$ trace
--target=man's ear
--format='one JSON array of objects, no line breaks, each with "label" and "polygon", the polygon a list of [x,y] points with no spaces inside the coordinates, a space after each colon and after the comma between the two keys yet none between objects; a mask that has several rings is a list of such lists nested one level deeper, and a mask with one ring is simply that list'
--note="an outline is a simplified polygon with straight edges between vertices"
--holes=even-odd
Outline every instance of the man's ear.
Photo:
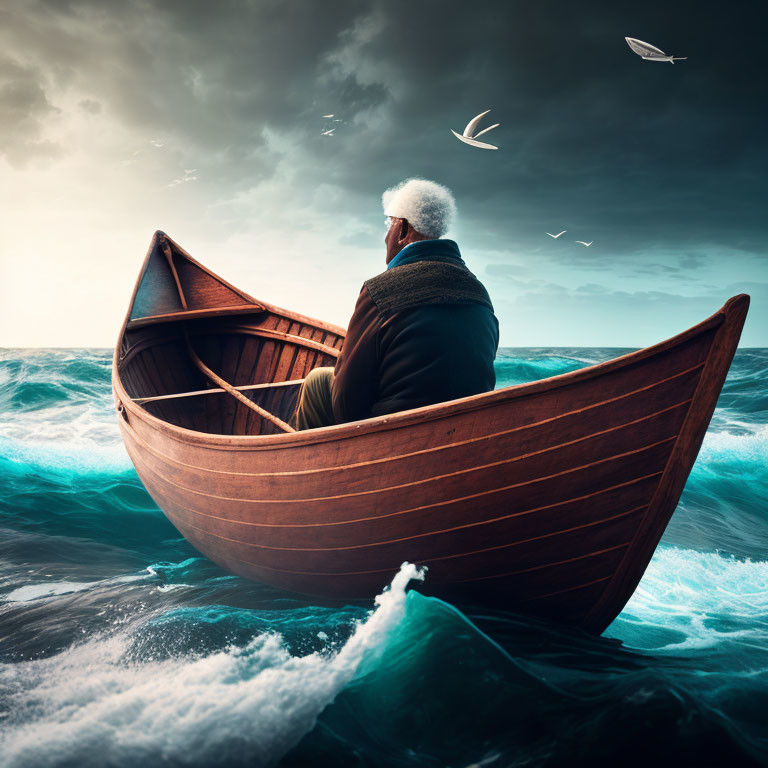
[{"label": "man's ear", "polygon": [[409,233],[410,226],[407,219],[403,218],[400,222],[400,229],[398,239],[399,243],[405,240]]}]

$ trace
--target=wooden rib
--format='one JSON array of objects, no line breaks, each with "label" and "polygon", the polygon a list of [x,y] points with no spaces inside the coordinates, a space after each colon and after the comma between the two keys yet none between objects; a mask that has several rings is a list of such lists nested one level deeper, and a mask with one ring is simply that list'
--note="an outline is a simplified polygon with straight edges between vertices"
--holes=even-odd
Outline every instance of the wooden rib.
[{"label": "wooden rib", "polygon": [[[156,366],[153,360],[151,368],[149,364],[150,360],[147,358],[152,358],[151,348],[149,348],[136,358],[134,365],[137,374],[141,374],[149,388],[159,392],[161,388],[159,378],[156,370]],[[158,409],[160,414],[166,419],[173,416],[173,410],[162,407]]]},{"label": "wooden rib", "polygon": [[[263,342],[256,340],[251,340],[251,345],[254,349],[254,353],[249,359],[250,367],[246,370],[245,381],[254,381],[259,367],[263,348]],[[250,435],[251,431],[250,425],[253,412],[249,410],[244,413],[244,418],[242,426],[243,434]],[[258,419],[258,424],[261,425],[261,419]]]},{"label": "wooden rib", "polygon": [[173,257],[173,253],[169,243],[165,240],[160,242],[160,248],[164,255],[167,261],[177,288],[178,295],[184,310],[188,310],[188,306],[183,288],[181,284],[180,280]]},{"label": "wooden rib", "polygon": [[288,333],[284,331],[268,329],[260,326],[234,325],[229,325],[219,328],[195,329],[195,333],[200,335],[207,334],[219,334],[232,333],[253,335],[313,349],[324,353],[334,358],[338,358],[340,351],[334,348],[302,336]]},{"label": "wooden rib", "polygon": [[254,403],[243,395],[204,363],[197,354],[192,346],[185,329],[184,329],[188,342],[188,351],[195,365],[209,378],[246,406],[257,413],[262,417],[273,423],[285,432],[294,432],[295,430],[289,425],[280,419]]},{"label": "wooden rib", "polygon": [[[243,345],[242,337],[225,337],[222,344],[222,361],[217,371],[223,380],[227,381],[234,390],[240,391],[230,383],[235,377]],[[222,421],[220,427],[221,431],[230,434],[234,433],[234,425],[237,414],[242,408],[241,402],[232,398],[226,398],[223,404]]]},{"label": "wooden rib", "polygon": [[265,312],[264,307],[256,305],[235,305],[237,306],[206,308],[202,309],[180,311],[137,318],[128,322],[126,326],[127,332],[151,325],[169,322],[182,322],[188,320],[232,315],[255,314],[261,314]]},{"label": "wooden rib", "polygon": [[[217,374],[205,364],[193,347],[188,327],[185,323],[182,327],[183,337],[187,347],[187,351],[196,367],[207,377],[237,400],[266,419],[273,422],[285,432],[295,432],[292,427],[251,401],[239,392],[222,377]],[[175,281],[179,297],[185,311],[188,306],[173,259],[173,253],[167,240],[160,241],[160,247],[166,258]],[[226,413],[222,410],[221,415],[223,419]],[[234,411],[232,416],[234,420]]]},{"label": "wooden rib", "polygon": [[133,357],[147,349],[156,346],[173,343],[182,343],[181,333],[176,333],[172,335],[155,336],[139,341],[132,345],[119,360],[118,368],[121,372],[133,358]]},{"label": "wooden rib", "polygon": [[[147,350],[145,355],[150,357],[158,381],[162,388],[166,390],[176,388],[174,379],[169,366],[159,363],[156,353],[156,346]],[[164,405],[175,418],[175,422],[182,426],[185,421],[178,407],[175,403],[165,403]]]},{"label": "wooden rib", "polygon": [[[240,386],[247,386],[254,381],[250,376],[250,372],[255,368],[256,362],[260,354],[260,342],[256,341],[250,337],[242,337],[242,348],[234,378],[233,383],[241,392]],[[232,426],[232,434],[239,435],[248,435],[247,427],[249,419],[254,412],[246,408],[238,408],[238,412]],[[260,387],[253,391],[254,400],[258,399]]]},{"label": "wooden rib", "polygon": [[[182,398],[224,393],[226,390],[217,387],[201,390],[165,395],[147,397],[131,398],[133,402],[142,405],[149,402],[153,402],[178,398]],[[296,380],[284,381],[279,382],[236,386],[234,388],[241,392],[260,389],[266,389],[290,386],[297,386],[303,383],[306,379],[300,379]]]},{"label": "wooden rib", "polygon": [[[275,346],[273,341],[264,341],[262,337],[255,336],[255,342],[258,346],[258,352],[248,381],[264,383],[275,383],[262,373],[265,367],[268,371],[270,365]],[[245,432],[249,435],[260,435],[265,424],[264,420],[256,416],[253,411],[249,411],[245,425]],[[274,329],[279,323],[279,317],[271,315],[262,322],[261,327],[269,330]]]},{"label": "wooden rib", "polygon": [[[533,422],[497,432],[402,454],[357,462],[350,464],[308,469],[279,472],[235,472],[227,470],[221,470],[190,464],[168,456],[154,449],[133,431],[139,441],[160,459],[198,471],[235,476],[262,477],[303,475],[323,473],[330,471],[344,470],[367,465],[379,464],[439,451],[493,439],[519,431],[547,424],[572,415],[584,412],[623,399],[655,387],[703,366],[703,363],[674,375],[637,389],[587,406]],[[649,418],[689,402],[689,399],[641,418]],[[636,422],[629,422],[621,426],[628,426]],[[602,434],[598,432],[590,436]]]}]

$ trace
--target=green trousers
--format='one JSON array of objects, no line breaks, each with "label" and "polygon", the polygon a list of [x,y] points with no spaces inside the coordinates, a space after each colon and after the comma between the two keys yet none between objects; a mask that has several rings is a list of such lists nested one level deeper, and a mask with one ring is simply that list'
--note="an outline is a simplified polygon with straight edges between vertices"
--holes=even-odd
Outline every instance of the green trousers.
[{"label": "green trousers", "polygon": [[296,409],[291,420],[291,425],[298,430],[312,429],[331,425],[335,423],[332,406],[332,388],[334,367],[320,367],[310,371],[301,387],[298,398]]}]

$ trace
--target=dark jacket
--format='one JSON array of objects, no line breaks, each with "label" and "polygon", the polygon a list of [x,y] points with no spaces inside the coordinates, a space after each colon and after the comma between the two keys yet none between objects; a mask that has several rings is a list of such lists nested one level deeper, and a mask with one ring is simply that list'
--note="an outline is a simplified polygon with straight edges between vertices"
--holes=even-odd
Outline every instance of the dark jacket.
[{"label": "dark jacket", "polygon": [[336,422],[341,423],[418,407],[492,390],[495,386],[494,359],[498,344],[498,325],[488,293],[478,279],[466,268],[455,242],[448,240],[431,240],[410,244],[391,264],[400,264],[365,282],[361,290],[335,370],[333,385],[333,411]]}]

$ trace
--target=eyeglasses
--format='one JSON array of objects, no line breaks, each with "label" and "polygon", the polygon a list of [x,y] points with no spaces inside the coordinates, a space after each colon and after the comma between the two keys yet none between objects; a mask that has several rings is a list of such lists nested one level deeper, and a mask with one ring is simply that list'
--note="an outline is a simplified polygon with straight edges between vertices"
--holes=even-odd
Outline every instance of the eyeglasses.
[{"label": "eyeglasses", "polygon": [[385,216],[385,230],[388,232],[391,227],[393,220],[393,218],[389,216]]}]

